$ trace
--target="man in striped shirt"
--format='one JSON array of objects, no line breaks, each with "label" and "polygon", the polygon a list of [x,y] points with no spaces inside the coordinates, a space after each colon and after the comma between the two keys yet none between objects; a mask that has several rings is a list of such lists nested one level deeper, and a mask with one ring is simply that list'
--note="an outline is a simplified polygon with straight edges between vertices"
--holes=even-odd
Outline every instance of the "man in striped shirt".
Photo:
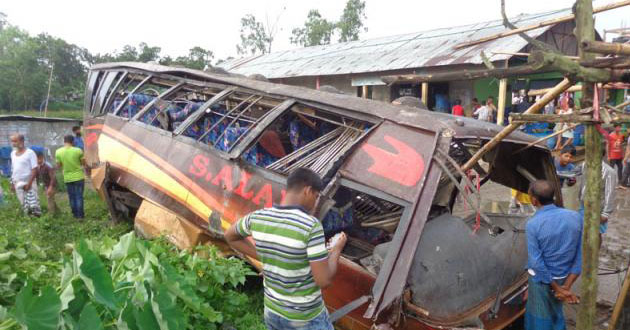
[{"label": "man in striped shirt", "polygon": [[[291,173],[287,181],[287,192],[282,204],[253,212],[239,220],[226,232],[225,237],[232,248],[246,255],[260,260],[263,266],[264,286],[265,323],[269,330],[299,329],[334,330],[324,305],[320,289],[330,285],[336,272],[339,258],[347,239],[343,232],[335,245],[328,251],[325,244],[324,232],[320,221],[311,215],[323,186],[321,178],[310,169],[300,168]],[[254,245],[247,237],[252,236]]]}]

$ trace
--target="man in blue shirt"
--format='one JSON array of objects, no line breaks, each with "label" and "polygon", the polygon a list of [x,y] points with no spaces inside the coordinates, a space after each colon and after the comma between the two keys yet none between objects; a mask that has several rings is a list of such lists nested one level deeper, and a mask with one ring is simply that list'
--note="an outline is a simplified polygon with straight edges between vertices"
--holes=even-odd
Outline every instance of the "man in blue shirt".
[{"label": "man in blue shirt", "polygon": [[74,142],[73,146],[78,148],[82,150],[84,150],[84,144],[83,140],[81,136],[81,127],[79,126],[73,126],[72,129],[73,134],[75,135],[74,138]]},{"label": "man in blue shirt", "polygon": [[539,210],[527,221],[526,229],[528,256],[527,270],[529,274],[527,303],[525,317],[525,330],[566,330],[562,302],[574,304],[579,302],[579,298],[570,291],[571,287],[580,274],[581,270],[581,251],[582,221],[580,216],[577,212],[558,207],[553,204],[555,192],[554,187],[549,181],[539,180],[531,184],[529,191],[533,205]]}]

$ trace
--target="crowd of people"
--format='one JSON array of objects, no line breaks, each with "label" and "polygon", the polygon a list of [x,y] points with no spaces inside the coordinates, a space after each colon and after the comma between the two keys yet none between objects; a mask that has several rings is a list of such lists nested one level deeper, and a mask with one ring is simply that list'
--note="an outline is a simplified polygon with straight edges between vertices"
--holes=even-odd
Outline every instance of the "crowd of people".
[{"label": "crowd of people", "polygon": [[11,158],[12,171],[11,178],[11,188],[26,214],[38,217],[42,214],[38,193],[38,186],[42,186],[43,191],[47,201],[47,213],[56,214],[59,210],[55,198],[57,190],[57,171],[61,171],[64,183],[66,187],[72,213],[75,219],[84,219],[83,193],[85,182],[85,176],[90,173],[85,161],[83,152],[84,144],[81,135],[81,127],[75,125],[72,129],[72,133],[64,136],[63,141],[64,145],[55,152],[54,165],[47,161],[44,152],[39,150],[36,152],[25,146],[25,137],[21,134],[15,134],[10,137],[12,147]]}]

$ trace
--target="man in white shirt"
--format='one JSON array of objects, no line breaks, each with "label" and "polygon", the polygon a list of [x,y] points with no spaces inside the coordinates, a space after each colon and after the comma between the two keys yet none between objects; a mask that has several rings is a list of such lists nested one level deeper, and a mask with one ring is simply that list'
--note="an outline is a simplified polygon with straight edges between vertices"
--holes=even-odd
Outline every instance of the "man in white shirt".
[{"label": "man in white shirt", "polygon": [[10,137],[10,139],[13,149],[11,153],[12,174],[11,176],[13,189],[16,193],[18,199],[21,205],[24,206],[25,196],[31,191],[35,197],[35,201],[30,201],[37,204],[32,206],[38,208],[39,208],[39,201],[37,195],[37,186],[33,184],[36,178],[37,168],[37,157],[34,151],[25,147],[24,142],[24,136],[20,134],[15,134]]},{"label": "man in white shirt", "polygon": [[476,116],[477,119],[483,121],[489,121],[490,115],[490,111],[491,111],[488,107],[484,105],[476,110],[475,111],[473,115]]}]

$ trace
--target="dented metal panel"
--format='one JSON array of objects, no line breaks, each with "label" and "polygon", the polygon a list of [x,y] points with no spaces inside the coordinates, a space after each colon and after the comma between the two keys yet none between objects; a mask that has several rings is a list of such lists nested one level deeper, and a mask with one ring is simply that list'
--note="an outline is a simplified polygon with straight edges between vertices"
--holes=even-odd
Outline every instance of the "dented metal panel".
[{"label": "dented metal panel", "polygon": [[417,130],[398,126],[390,122],[384,122],[363,142],[358,146],[357,150],[342,169],[341,173],[343,177],[356,181],[412,203],[422,185],[421,181],[426,175],[435,145],[435,132]]}]

